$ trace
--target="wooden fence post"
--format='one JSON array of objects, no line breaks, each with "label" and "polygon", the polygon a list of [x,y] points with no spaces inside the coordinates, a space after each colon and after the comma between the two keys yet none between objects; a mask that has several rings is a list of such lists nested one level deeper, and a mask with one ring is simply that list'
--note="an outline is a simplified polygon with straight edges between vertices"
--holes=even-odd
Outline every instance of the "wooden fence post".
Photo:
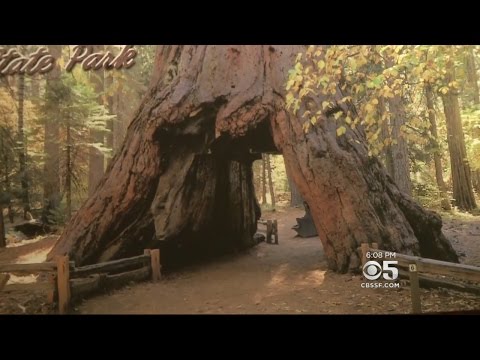
[{"label": "wooden fence post", "polygon": [[152,276],[152,281],[156,282],[160,280],[161,278],[161,274],[160,255],[160,251],[159,249],[155,249],[150,251],[151,260]]},{"label": "wooden fence post", "polygon": [[56,256],[57,272],[57,279],[59,311],[60,314],[64,314],[68,312],[70,303],[70,287],[69,264],[69,256]]},{"label": "wooden fence post", "polygon": [[50,273],[48,276],[48,283],[49,283],[51,287],[48,292],[47,295],[47,302],[51,304],[56,303],[54,302],[58,299],[57,282],[57,277],[56,273]]},{"label": "wooden fence post", "polygon": [[409,264],[409,274],[411,294],[412,308],[412,313],[417,314],[421,313],[422,312],[421,308],[421,304],[420,291],[417,264]]},{"label": "wooden fence post", "polygon": [[279,245],[278,236],[278,222],[279,221],[275,220],[273,222],[273,228],[274,238],[275,244]]},{"label": "wooden fence post", "polygon": [[8,274],[0,274],[0,291],[1,291],[8,281],[10,277],[10,275]]},{"label": "wooden fence post", "polygon": [[272,222],[271,220],[267,220],[266,240],[266,242],[269,244],[273,243],[272,242],[272,231],[273,229]]},{"label": "wooden fence post", "polygon": [[369,248],[369,244],[367,243],[362,243],[361,246],[362,260],[361,258],[362,265],[362,269],[363,267],[367,261],[367,257],[366,256]]}]

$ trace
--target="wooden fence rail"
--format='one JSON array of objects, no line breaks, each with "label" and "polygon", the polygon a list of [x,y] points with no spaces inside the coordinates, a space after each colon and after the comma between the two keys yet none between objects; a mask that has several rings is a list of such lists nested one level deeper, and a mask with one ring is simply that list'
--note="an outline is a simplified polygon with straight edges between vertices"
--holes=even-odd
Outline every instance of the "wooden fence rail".
[{"label": "wooden fence rail", "polygon": [[147,265],[150,261],[150,254],[145,254],[139,256],[111,261],[80,267],[75,267],[72,272],[72,278],[84,277],[92,274],[103,273],[108,273],[125,271],[133,267]]},{"label": "wooden fence rail", "polygon": [[[390,254],[394,252],[379,249],[377,243],[368,244],[363,242],[360,247],[362,254],[362,269],[368,260],[372,260],[380,262],[384,260],[393,260],[398,262],[399,272],[400,277],[409,279],[411,292],[412,308],[412,313],[422,313],[421,307],[420,284],[424,287],[444,287],[466,292],[480,294],[480,286],[466,284],[460,280],[480,283],[480,267],[449,262],[396,253],[394,257]],[[440,279],[418,273],[428,273],[437,276],[446,276],[454,280]],[[368,256],[369,254],[376,256]]]},{"label": "wooden fence rail", "polygon": [[[5,291],[13,290],[21,286],[24,290],[41,288],[47,290],[47,299],[49,303],[57,302],[59,313],[64,314],[68,312],[72,302],[102,291],[115,289],[132,282],[142,281],[150,278],[154,281],[159,281],[161,278],[160,249],[146,249],[143,255],[96,264],[79,267],[75,267],[74,262],[70,262],[68,256],[59,256],[52,262],[25,264],[0,264],[0,291],[5,287]],[[19,284],[6,285],[10,276],[8,273],[37,273],[40,272],[50,272],[47,283]]]}]

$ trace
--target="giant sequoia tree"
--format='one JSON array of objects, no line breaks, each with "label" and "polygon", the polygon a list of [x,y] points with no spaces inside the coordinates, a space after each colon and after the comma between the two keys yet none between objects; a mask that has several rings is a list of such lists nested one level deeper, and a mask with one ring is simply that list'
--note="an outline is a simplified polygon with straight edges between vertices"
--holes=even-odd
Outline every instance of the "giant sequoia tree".
[{"label": "giant sequoia tree", "polygon": [[[342,272],[359,268],[360,261],[357,249],[362,242],[378,242],[382,248],[457,262],[457,256],[441,231],[442,222],[439,216],[422,208],[397,188],[376,158],[369,157],[365,143],[365,134],[361,128],[349,129],[339,138],[336,133],[337,120],[327,114],[306,132],[302,120],[285,110],[284,88],[287,73],[293,64],[297,53],[305,49],[300,46],[162,46],[158,49],[153,83],[130,125],[122,148],[114,158],[96,190],[74,217],[49,255],[69,253],[78,264],[86,264],[140,253],[144,247],[162,246],[162,262],[169,264],[175,259],[214,254],[251,245],[257,219],[260,215],[253,188],[252,162],[261,152],[280,151],[284,156],[288,170],[310,208],[331,268]],[[319,97],[310,100],[321,103],[325,98]],[[339,109],[346,110],[347,104],[338,104]]]}]

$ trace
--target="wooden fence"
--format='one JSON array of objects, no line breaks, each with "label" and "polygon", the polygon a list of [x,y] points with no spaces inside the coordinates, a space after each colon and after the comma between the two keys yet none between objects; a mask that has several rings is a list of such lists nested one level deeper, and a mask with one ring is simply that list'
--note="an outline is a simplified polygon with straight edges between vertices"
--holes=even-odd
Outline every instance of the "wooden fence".
[{"label": "wooden fence", "polygon": [[266,242],[270,244],[272,244],[272,235],[274,238],[274,243],[278,245],[279,244],[278,239],[278,224],[277,220],[258,220],[258,224],[267,226],[266,227]]},{"label": "wooden fence", "polygon": [[[58,303],[58,309],[60,314],[68,313],[71,303],[99,292],[118,288],[132,282],[142,281],[150,278],[154,281],[159,281],[161,276],[160,251],[147,249],[143,255],[79,267],[69,260],[68,256],[59,256],[52,262],[25,264],[0,264],[0,292],[5,286],[5,290],[11,287],[17,290],[30,290],[41,288],[47,290],[47,299],[49,303]],[[48,280],[46,284],[18,284],[6,285],[11,273],[33,274],[41,272],[48,272]]]},{"label": "wooden fence", "polygon": [[[377,243],[368,244],[364,242],[361,246],[362,258],[362,269],[367,261],[372,260],[380,262],[384,260],[398,261],[399,277],[409,279],[412,303],[412,313],[422,313],[421,307],[420,286],[424,287],[443,287],[471,293],[480,294],[480,267],[448,262],[397,253],[392,257],[393,252],[379,249]],[[418,273],[427,273],[436,277],[422,275]],[[477,285],[465,283],[465,281],[477,283]],[[373,257],[368,255],[376,255]]]}]

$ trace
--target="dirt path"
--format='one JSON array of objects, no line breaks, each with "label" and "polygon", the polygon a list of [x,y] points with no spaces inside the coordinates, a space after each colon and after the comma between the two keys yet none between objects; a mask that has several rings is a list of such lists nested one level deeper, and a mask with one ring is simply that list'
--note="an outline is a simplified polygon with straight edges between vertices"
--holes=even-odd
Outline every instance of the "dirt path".
[{"label": "dirt path", "polygon": [[[111,294],[93,298],[78,306],[76,312],[86,314],[257,314],[294,313],[326,314],[331,313],[348,314],[409,313],[411,307],[409,288],[395,289],[364,289],[360,286],[362,279],[358,276],[340,275],[327,271],[320,240],[316,238],[303,239],[294,237],[295,233],[291,228],[295,223],[295,218],[303,216],[303,211],[296,209],[267,214],[264,218],[277,218],[279,222],[280,245],[271,245],[263,243],[243,254],[228,257],[206,264],[196,266],[165,278],[158,284],[146,283],[125,288]],[[425,311],[438,311],[480,309],[480,297],[443,290],[428,291],[422,289],[422,303]],[[470,221],[468,229],[461,229],[470,236],[468,244],[473,241],[474,235],[469,235],[480,222],[478,217]],[[447,221],[446,226],[448,232],[456,232],[461,224]],[[468,246],[462,243],[463,237],[457,237],[456,247],[462,251],[468,251]],[[472,265],[479,259],[480,249],[477,245],[478,254],[466,257]]]}]

